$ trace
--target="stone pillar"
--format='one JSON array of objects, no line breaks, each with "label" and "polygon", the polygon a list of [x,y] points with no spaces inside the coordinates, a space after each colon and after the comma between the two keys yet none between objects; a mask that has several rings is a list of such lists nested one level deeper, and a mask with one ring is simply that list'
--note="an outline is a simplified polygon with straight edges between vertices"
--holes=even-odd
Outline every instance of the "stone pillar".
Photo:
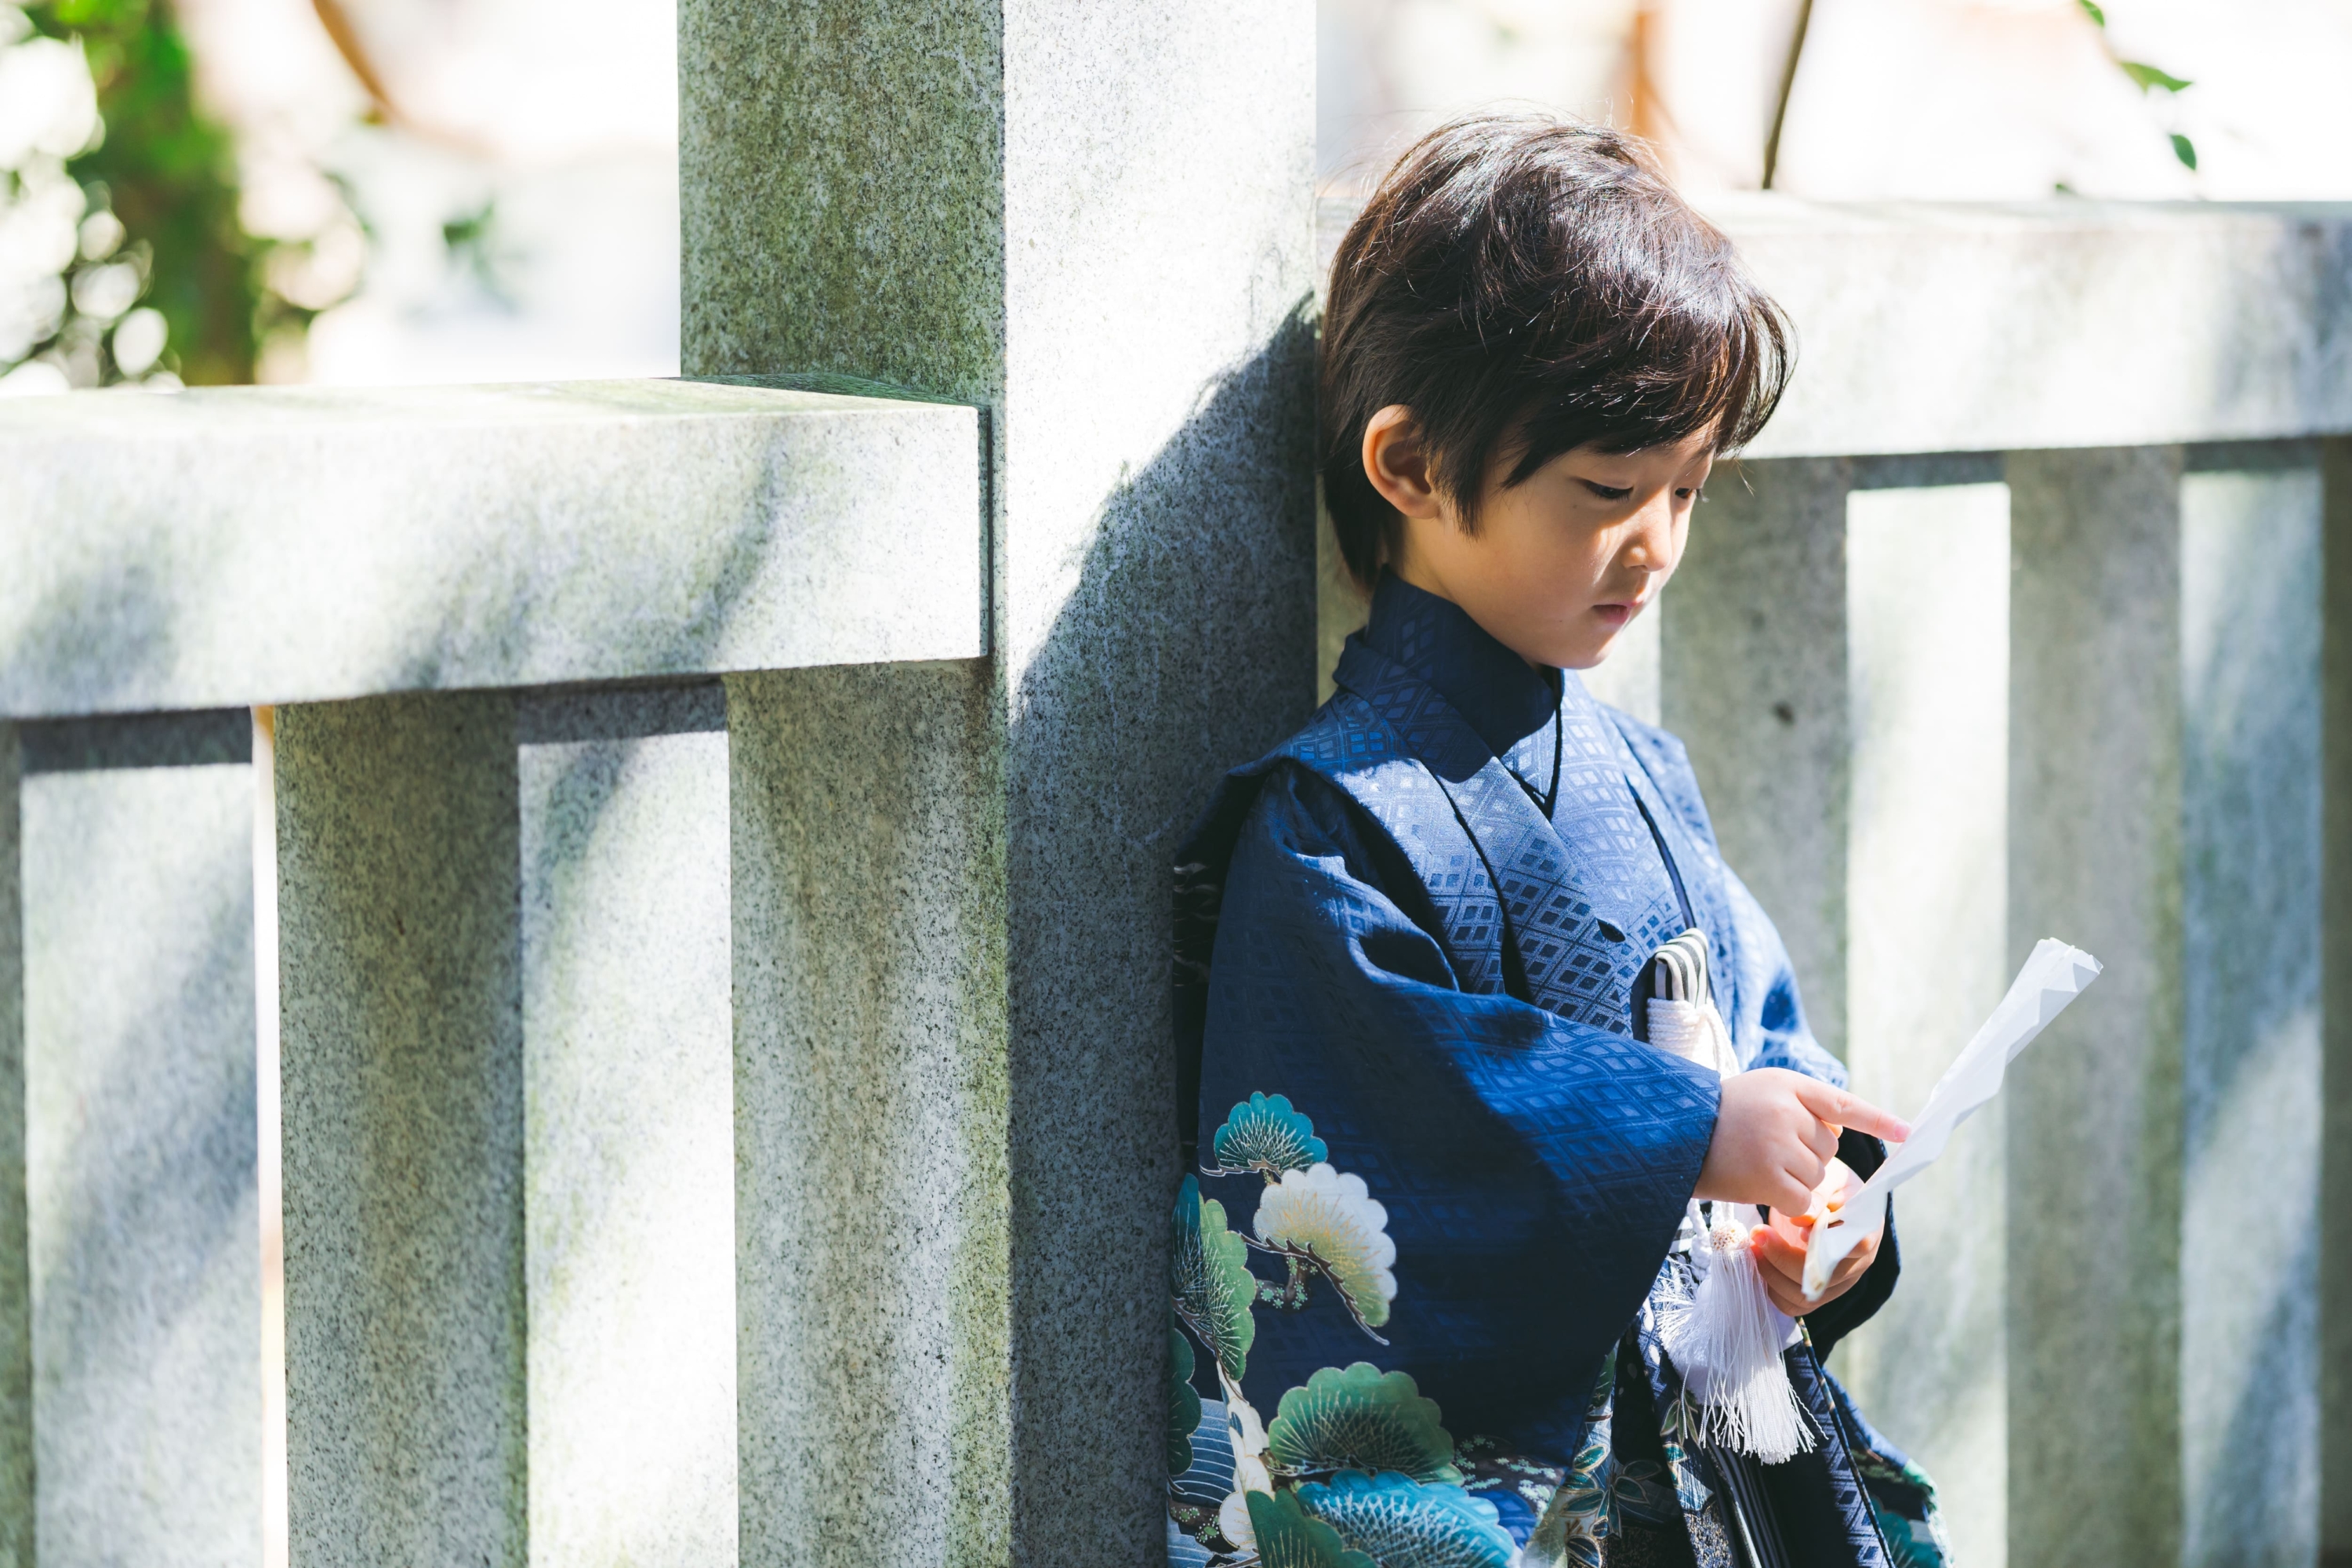
[{"label": "stone pillar", "polygon": [[[2007,489],[1996,482],[1854,490],[1846,507],[1853,781],[1846,885],[1848,1060],[1855,1090],[1903,1115],[1916,1111],[1976,1026],[2001,998],[2011,976],[2004,869],[2007,846],[2010,544]],[[1903,1247],[1903,1283],[1888,1304],[1838,1352],[1841,1371],[1866,1414],[1936,1479],[1959,1560],[1979,1568],[2003,1562],[2008,1477],[2004,1362],[2004,1149],[2000,1102],[1973,1117],[1935,1168],[1905,1188],[1895,1205]]]},{"label": "stone pillar", "polygon": [[1160,1551],[1166,1212],[1175,1177],[1167,945],[1171,854],[1218,773],[1276,742],[1312,705],[1316,619],[1311,470],[1313,11],[1300,0],[1224,0],[1177,8],[1024,0],[908,7],[871,0],[688,0],[680,7],[686,366],[688,374],[845,374],[980,405],[990,430],[991,658],[970,665],[789,673],[732,679],[741,1541],[746,1563],[1141,1563]]},{"label": "stone pillar", "polygon": [[25,1194],[24,991],[20,809],[22,751],[17,726],[0,721],[0,1568],[35,1568],[35,1489],[29,1262]]},{"label": "stone pillar", "polygon": [[160,1561],[242,1568],[260,1558],[262,1473],[251,785],[248,715],[242,710],[26,725],[23,805],[25,1186],[32,1289],[33,1415],[40,1561],[55,1564]]},{"label": "stone pillar", "polygon": [[2320,1562],[2324,1568],[2352,1568],[2352,439],[2322,443],[2323,559],[2322,688],[2323,911],[2322,1157],[2318,1261]]},{"label": "stone pillar", "polygon": [[294,1561],[311,1565],[446,1563],[520,1568],[525,1562],[524,1130],[517,774],[511,701],[504,696],[437,694],[278,709],[275,763],[280,946],[289,1526]]},{"label": "stone pillar", "polygon": [[2317,1555],[2321,1367],[2317,1335],[2322,1110],[2321,494],[2307,447],[2210,453],[2181,482],[2185,982],[2181,1374],[2184,1563],[2195,1568],[2310,1564]]},{"label": "stone pillar", "polygon": [[1769,912],[1789,947],[1812,1031],[1832,1052],[1844,1056],[1849,719],[1844,524],[1853,463],[1833,458],[1719,464],[1693,520],[1685,557],[1661,605],[1661,705],[1664,726],[1685,740],[1727,859]]},{"label": "stone pillar", "polygon": [[658,1563],[686,1568],[734,1568],[738,1554],[728,752],[723,689],[716,683],[680,689],[519,698],[522,920],[530,1560],[533,1563]]},{"label": "stone pillar", "polygon": [[2042,936],[2067,939],[2103,960],[2105,975],[2017,1065],[2009,1086],[2010,1471],[2009,1561],[2012,1568],[2058,1568],[2089,1562],[2174,1563],[2180,1552],[2181,1071],[2183,1016],[2179,451],[2172,447],[2012,454],[2008,462],[2015,559],[2011,659],[2010,958],[2012,968]]},{"label": "stone pillar", "polygon": [[[970,773],[992,705],[985,667],[950,664],[852,668],[730,680],[733,841],[740,1537],[746,1563],[986,1563],[1008,1556],[1015,1453],[1007,1400],[1013,1338],[1001,820]],[[1073,1352],[1097,1362],[1106,1353],[1100,1327]]]}]

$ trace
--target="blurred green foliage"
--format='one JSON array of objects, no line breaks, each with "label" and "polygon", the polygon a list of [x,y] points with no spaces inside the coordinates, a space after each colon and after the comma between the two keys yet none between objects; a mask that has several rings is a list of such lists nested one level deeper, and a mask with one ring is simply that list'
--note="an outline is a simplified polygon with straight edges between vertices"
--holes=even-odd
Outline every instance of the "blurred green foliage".
[{"label": "blurred green foliage", "polygon": [[264,280],[273,243],[246,235],[238,219],[238,174],[232,136],[196,103],[191,53],[164,0],[34,0],[26,12],[39,32],[81,41],[96,86],[104,133],[100,144],[70,161],[68,171],[87,187],[102,187],[106,201],[132,238],[150,249],[144,301],[161,311],[168,322],[170,350],[164,360],[188,384],[250,383],[264,337],[284,321],[306,324],[310,314],[270,292]]},{"label": "blurred green foliage", "polygon": [[[2118,55],[2106,35],[2107,17],[2096,0],[2076,0],[2081,12],[2099,30],[2101,43],[2121,71],[2145,94],[2155,90],[2176,96],[2194,84],[2149,63],[2126,59]],[[2176,159],[2193,174],[2198,166],[2197,153],[2191,139],[2178,132],[2169,132],[2168,140]]]}]

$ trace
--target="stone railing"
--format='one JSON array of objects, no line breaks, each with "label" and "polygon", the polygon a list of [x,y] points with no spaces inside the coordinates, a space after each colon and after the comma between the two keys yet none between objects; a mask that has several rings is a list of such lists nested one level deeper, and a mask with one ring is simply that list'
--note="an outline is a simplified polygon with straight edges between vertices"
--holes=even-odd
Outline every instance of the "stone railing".
[{"label": "stone railing", "polygon": [[[1838,1353],[1864,1408],[1940,1482],[1963,1563],[2307,1563],[2352,1543],[2352,1247],[2329,1227],[2352,1195],[2352,209],[2219,206],[1828,207],[1757,200],[1717,214],[1800,328],[1799,373],[1780,416],[1744,460],[1718,467],[1660,611],[1592,684],[1686,740],[1727,851],[1788,938],[1817,1034],[1850,1064],[1858,1089],[1902,1110],[1917,1105],[2039,936],[2060,935],[2104,959],[2105,976],[2020,1068],[2010,1089],[1899,1202],[1905,1282],[1885,1311]],[[1359,612],[1325,566],[1326,652]],[[1350,209],[1326,202],[1320,226],[1328,256]]]},{"label": "stone railing", "polygon": [[[880,7],[685,0],[682,16],[688,371],[858,374],[953,403],[701,383],[404,393],[89,396],[0,408],[0,1563],[251,1562],[287,1542],[297,1563],[1142,1563],[1159,1540],[1170,1140],[1166,863],[1214,777],[1305,717],[1316,663],[1307,429],[1312,21],[1298,5],[1088,12],[1090,33],[1040,0],[890,20]],[[1718,479],[1664,615],[1602,681],[1689,739],[1728,847],[1788,933],[1822,1033],[1898,1110],[1915,1100],[2032,937],[2059,933],[2105,958],[2107,977],[2032,1057],[2013,1095],[1903,1201],[1908,1283],[1849,1360],[1869,1405],[1939,1474],[1973,1563],[2293,1562],[2352,1541],[2340,1430],[2341,1252],[2320,1242],[2344,1181],[2320,1133],[2345,1094],[2320,961],[2340,947],[2341,654],[2323,636],[2345,506],[2347,217],[2241,209],[1842,212],[1771,205],[1730,217],[1805,333],[1801,377],[1769,442]]]},{"label": "stone railing", "polygon": [[[12,1359],[0,1505],[42,1562],[257,1563],[288,1505],[267,1488],[290,1466],[296,1561],[511,1562],[527,1527],[538,1561],[732,1561],[736,1529],[735,1217],[757,1224],[759,1200],[736,1204],[736,1108],[763,1109],[731,1068],[733,927],[772,919],[780,889],[730,856],[730,831],[759,832],[761,744],[786,747],[789,714],[750,741],[742,715],[770,709],[721,679],[749,669],[977,658],[985,646],[985,456],[972,407],[730,385],[622,383],[355,394],[236,392],[32,400],[0,415],[0,1127],[24,1129],[0,1174],[14,1240],[0,1251],[0,1346]],[[256,1244],[274,1245],[283,1202],[282,1302]]]}]

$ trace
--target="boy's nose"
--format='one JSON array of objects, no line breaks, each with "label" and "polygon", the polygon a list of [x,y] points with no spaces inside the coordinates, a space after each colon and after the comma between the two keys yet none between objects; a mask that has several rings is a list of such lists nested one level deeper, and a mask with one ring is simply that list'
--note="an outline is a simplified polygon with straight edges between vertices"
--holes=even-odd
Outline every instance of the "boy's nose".
[{"label": "boy's nose", "polygon": [[1627,563],[1652,573],[1661,573],[1670,569],[1675,560],[1672,505],[1662,498],[1661,501],[1644,509],[1637,515],[1635,530],[1629,542],[1625,557]]}]

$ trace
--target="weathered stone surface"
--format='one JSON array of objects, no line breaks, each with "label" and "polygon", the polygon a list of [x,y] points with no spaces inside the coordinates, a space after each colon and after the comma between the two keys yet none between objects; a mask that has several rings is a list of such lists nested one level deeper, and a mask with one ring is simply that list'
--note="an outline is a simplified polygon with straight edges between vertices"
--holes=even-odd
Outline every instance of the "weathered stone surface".
[{"label": "weathered stone surface", "polygon": [[29,1215],[39,1557],[44,1563],[180,1563],[244,1568],[260,1557],[259,1228],[257,1210],[251,770],[241,764],[39,772],[24,781],[26,1184]]},{"label": "weathered stone surface", "polygon": [[396,697],[278,710],[275,757],[282,1048],[289,1524],[295,1562],[378,1568],[427,1563],[521,1568],[526,1562],[524,1124],[517,760],[511,700],[497,694]]},{"label": "weathered stone surface", "polygon": [[[2352,430],[2352,206],[2339,204],[2108,204],[2073,200],[2009,206],[1821,204],[1756,195],[1727,198],[1710,211],[1798,326],[1801,369],[1780,412],[1752,450],[1755,457],[1819,457],[2042,448],[2303,437]],[[1352,201],[1325,200],[1318,214],[1327,258],[1358,207]]]},{"label": "weathered stone surface", "polygon": [[[1916,1112],[1975,1026],[2001,999],[2011,976],[2007,900],[2010,538],[2007,488],[1997,483],[1857,489],[1847,498],[1846,544],[1852,753],[1846,895],[1846,1054],[1856,1092],[1903,1115]],[[1971,1119],[1935,1167],[1904,1188],[1896,1204],[1904,1271],[1894,1299],[1839,1351],[1840,1370],[1868,1415],[1936,1479],[1958,1559],[1977,1568],[2000,1568],[2006,1552],[2007,1443],[2004,1109],[1999,1100]]]},{"label": "weathered stone surface", "polygon": [[2319,1515],[2319,1205],[2323,1088],[2321,1027],[2321,494],[2315,453],[2214,453],[2221,467],[2182,479],[2185,1021],[2182,1309],[2183,1562],[2191,1564],[2305,1564],[2317,1559]]},{"label": "weathered stone surface", "polygon": [[2008,462],[2014,555],[2011,667],[2010,965],[2042,935],[2059,935],[2100,957],[2105,974],[2012,1069],[2005,1110],[2009,1119],[2010,1469],[2009,1563],[2017,1568],[2092,1562],[2171,1563],[2180,1554],[2182,905],[2180,457],[2177,448],[2012,454]]},{"label": "weathered stone surface", "polygon": [[25,715],[145,710],[890,659],[971,657],[982,649],[984,529],[977,414],[970,407],[750,386],[650,382],[446,389],[196,391],[168,398],[96,395],[15,400],[0,415],[0,713]]},{"label": "weathered stone surface", "polygon": [[526,699],[519,717],[521,854],[530,1560],[534,1564],[637,1563],[734,1568],[738,1524],[728,771],[723,692],[715,686],[694,691]]},{"label": "weathered stone surface", "polygon": [[[740,1342],[741,1538],[746,1563],[1001,1563],[1012,1553],[1013,1414],[1009,1407],[1013,1266],[1005,1046],[1005,933],[1001,810],[967,771],[994,717],[987,667],[961,663],[790,672],[730,681],[733,883],[736,1309]],[[1103,1411],[1064,1415],[1102,1436]],[[1075,1143],[1101,1134],[1082,1124],[1065,1131]]]},{"label": "weathered stone surface", "polygon": [[[1310,470],[1313,19],[1299,0],[1170,8],[1039,0],[908,8],[871,0],[689,0],[681,9],[687,365],[691,373],[836,371],[982,404],[992,464],[992,662],[981,667],[737,679],[739,1074],[804,1075],[929,1042],[908,1085],[860,1079],[861,1120],[890,1142],[824,1142],[745,1089],[738,1132],[744,1542],[747,1562],[1136,1563],[1160,1551],[1166,1208],[1174,1175],[1166,950],[1171,855],[1219,771],[1261,752],[1307,714],[1313,692],[1315,581]],[[927,1216],[908,1246],[953,1261],[953,1288],[895,1258],[848,1213],[808,1212],[780,1173],[798,1173],[883,1214]],[[753,924],[759,887],[835,892],[823,925]],[[751,752],[744,724],[782,724],[796,705],[833,717]],[[862,1323],[878,1280],[902,1282],[887,1343]],[[825,979],[769,1002],[749,978],[781,967]],[[759,1284],[769,1272],[822,1298],[783,1302]],[[761,844],[739,837],[755,810],[778,826]],[[882,1431],[922,1436],[885,1464]],[[791,816],[839,826],[803,842]],[[784,769],[832,780],[821,798]]]},{"label": "weathered stone surface", "polygon": [[1801,374],[1757,453],[1774,456],[2072,447],[2303,436],[2352,427],[2352,207],[2341,205],[2109,204],[2067,201],[2011,207],[1837,206],[1744,199],[1717,213],[1760,279],[1790,312],[1801,333]]},{"label": "weathered stone surface", "polygon": [[1832,1053],[1844,1055],[1846,876],[1849,734],[1844,520],[1852,468],[1840,460],[1728,464],[1708,483],[1706,501],[1695,516],[1685,559],[1660,604],[1663,723],[1686,743],[1727,858],[1771,915],[1789,947],[1813,1032]]},{"label": "weathered stone surface", "polygon": [[2352,1560],[2352,440],[2338,438],[2321,443],[2323,562],[2321,712],[2324,857],[2322,867],[2323,1107],[2318,1266],[2320,1537],[2321,1561]]},{"label": "weathered stone surface", "polygon": [[17,727],[0,721],[0,1563],[8,1568],[35,1568],[35,1481],[29,1266],[25,1195],[24,1012],[20,854],[21,747]]}]

